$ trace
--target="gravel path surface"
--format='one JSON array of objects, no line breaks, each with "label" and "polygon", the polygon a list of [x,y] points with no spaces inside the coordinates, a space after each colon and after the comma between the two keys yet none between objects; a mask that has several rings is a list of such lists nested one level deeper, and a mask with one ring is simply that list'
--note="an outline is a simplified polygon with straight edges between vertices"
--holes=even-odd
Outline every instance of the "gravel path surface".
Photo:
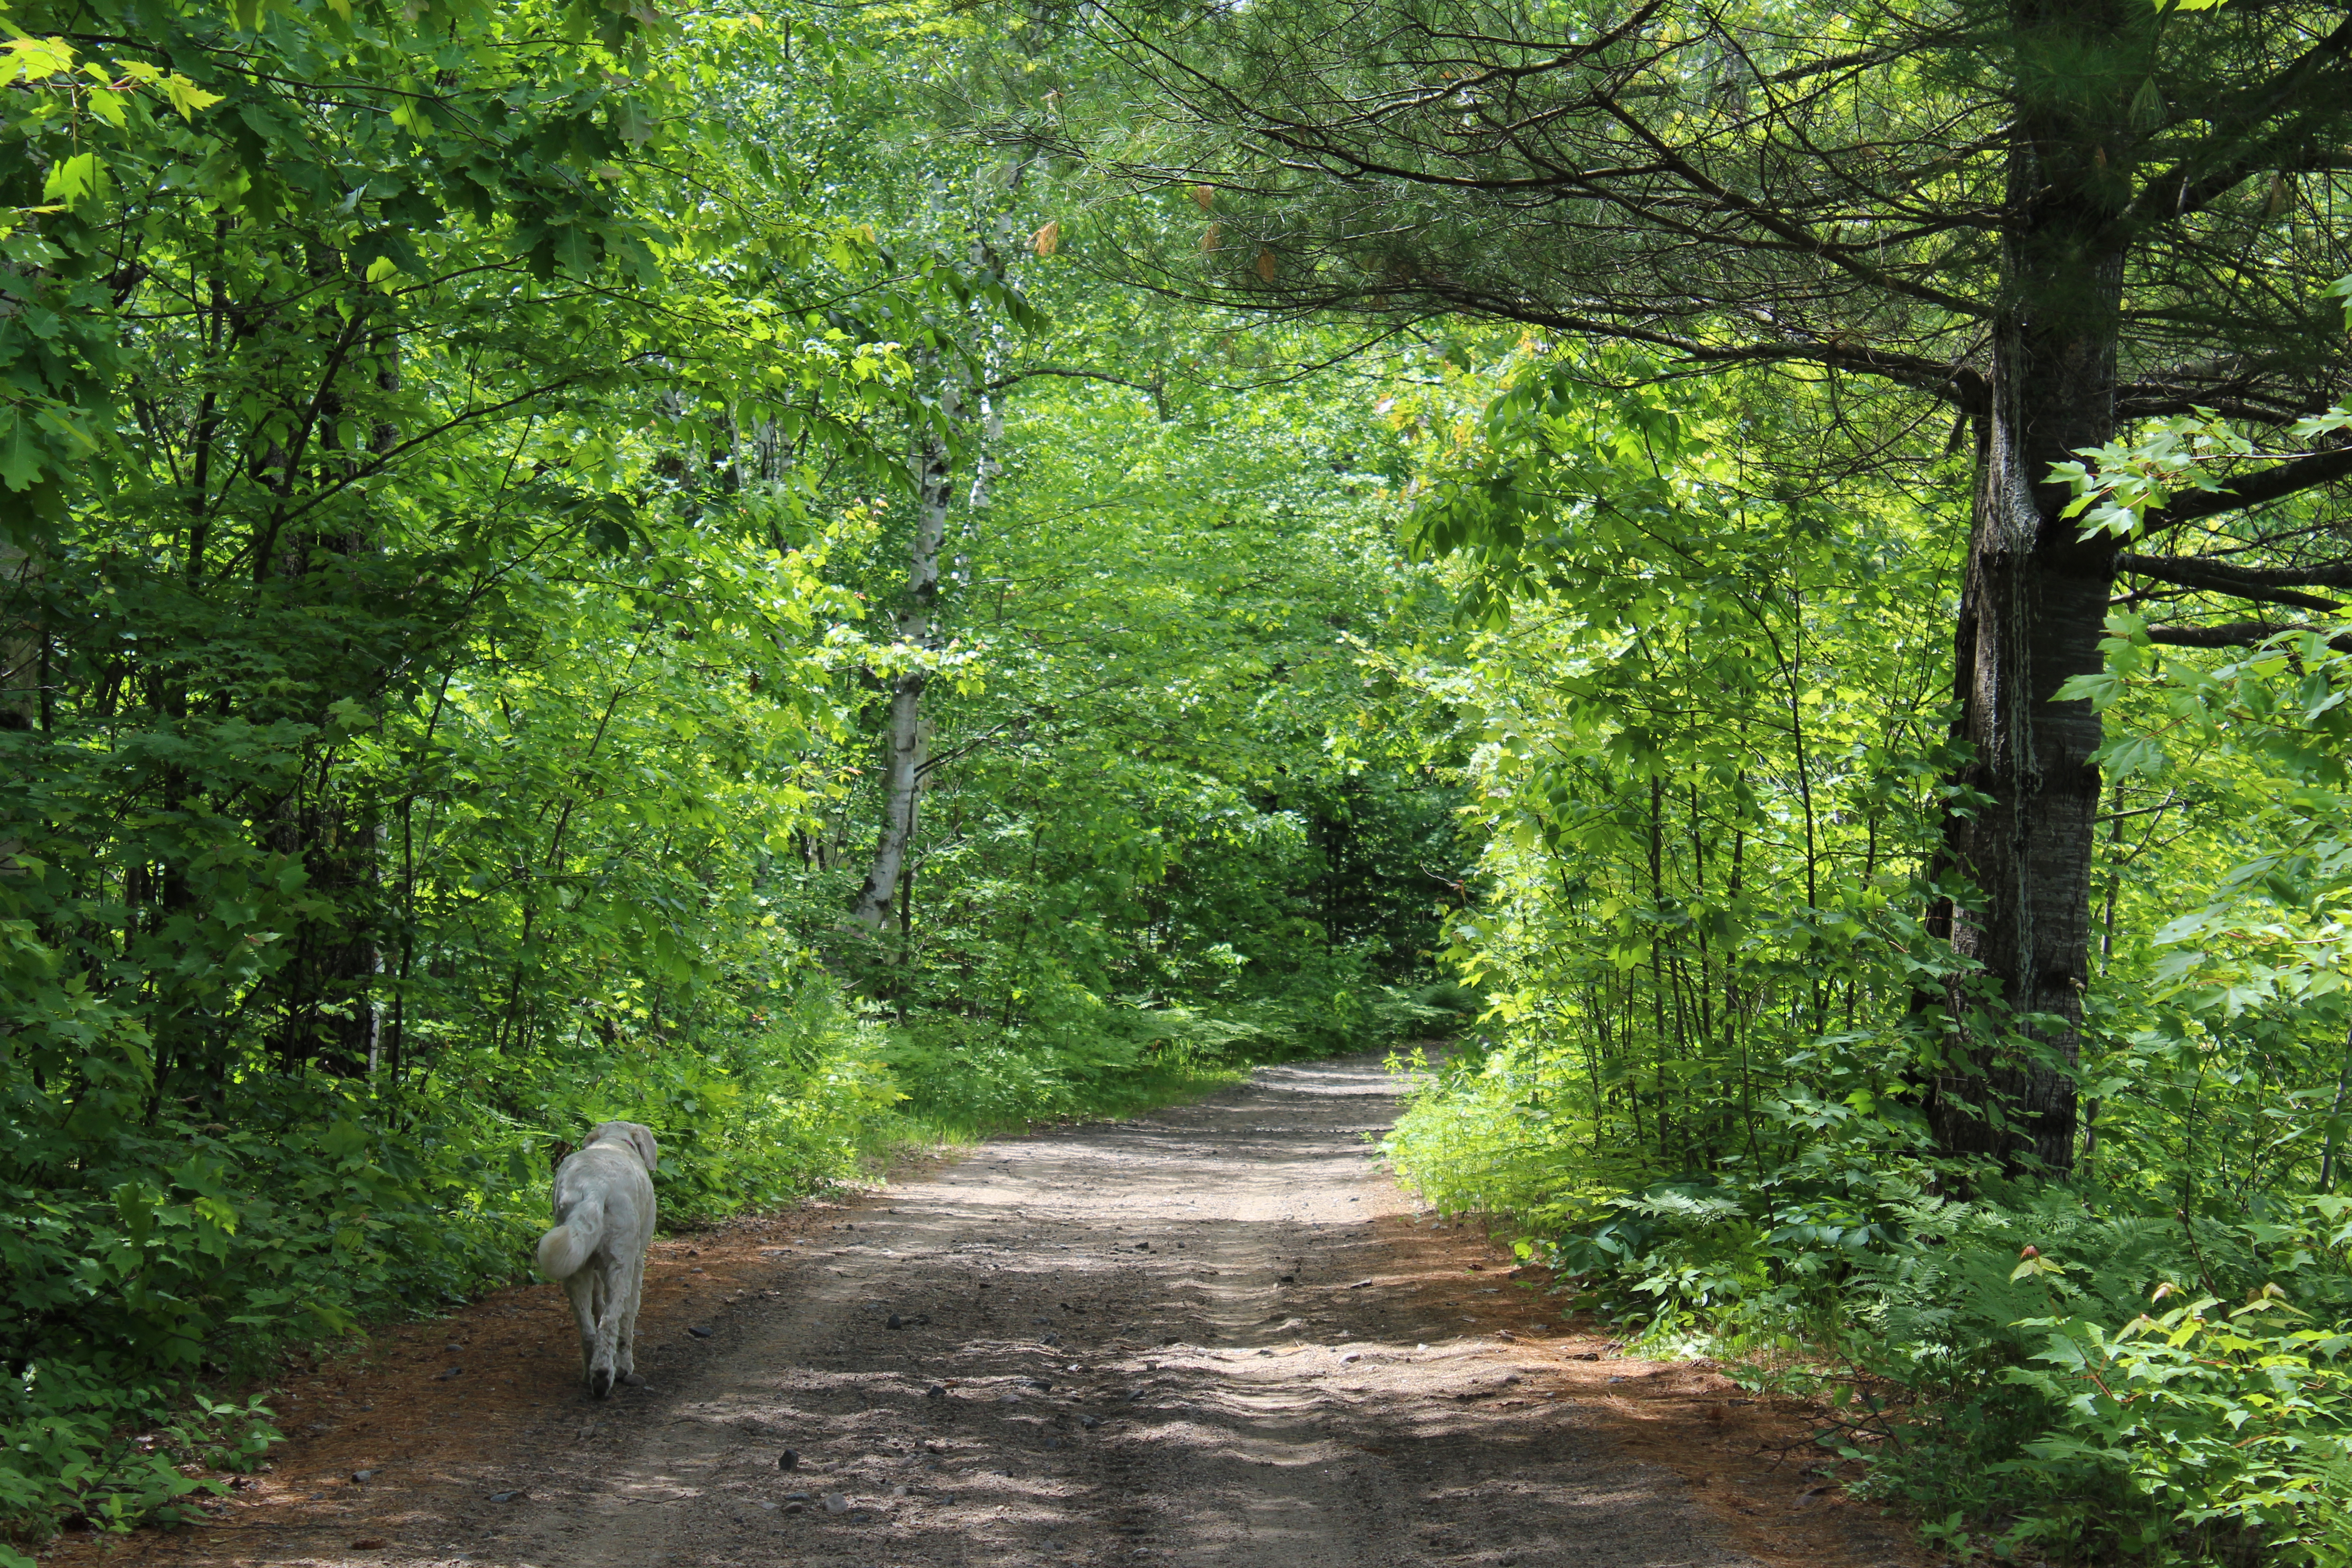
[{"label": "gravel path surface", "polygon": [[1626,1461],[1570,1401],[1531,1386],[1546,1368],[1448,1298],[1421,1303],[1400,1292],[1379,1221],[1412,1205],[1376,1169],[1368,1142],[1391,1121],[1393,1089],[1376,1061],[1362,1058],[1264,1070],[1252,1084],[1188,1109],[1003,1144],[904,1188],[811,1247],[784,1309],[722,1328],[727,1342],[685,1384],[652,1391],[669,1418],[649,1429],[620,1414],[586,1420],[572,1452],[552,1456],[484,1562],[594,1566],[789,1563],[844,1566],[1158,1563],[1256,1568],[1439,1563],[1653,1567],[1755,1563],[1720,1542],[1674,1476]]}]

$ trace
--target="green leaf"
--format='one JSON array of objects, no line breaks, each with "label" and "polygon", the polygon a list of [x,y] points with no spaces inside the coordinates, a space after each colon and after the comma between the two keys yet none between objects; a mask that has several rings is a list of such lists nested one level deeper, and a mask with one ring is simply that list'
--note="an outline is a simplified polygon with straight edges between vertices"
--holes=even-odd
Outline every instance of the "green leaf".
[{"label": "green leaf", "polygon": [[586,278],[594,272],[601,247],[597,236],[577,226],[565,226],[555,232],[551,253],[557,266],[577,277]]},{"label": "green leaf", "polygon": [[0,481],[15,491],[29,490],[41,477],[47,455],[44,443],[37,440],[32,422],[15,408],[0,405]]},{"label": "green leaf", "polygon": [[2104,710],[2119,699],[2126,689],[2126,682],[2119,675],[2104,671],[2070,677],[2053,695],[2053,700],[2062,701],[2089,700],[2095,710]]},{"label": "green leaf", "polygon": [[615,133],[631,146],[641,146],[652,139],[657,128],[657,122],[643,102],[635,99],[625,99],[614,103],[611,113],[611,123]]},{"label": "green leaf", "polygon": [[104,167],[95,152],[82,152],[53,163],[44,184],[43,200],[58,199],[69,209],[101,194],[105,176]]},{"label": "green leaf", "polygon": [[2157,777],[2167,772],[2169,764],[2163,743],[2154,736],[2140,734],[2126,734],[2104,744],[2094,753],[2093,760],[2105,769],[2111,778],[2121,779],[2139,775]]}]

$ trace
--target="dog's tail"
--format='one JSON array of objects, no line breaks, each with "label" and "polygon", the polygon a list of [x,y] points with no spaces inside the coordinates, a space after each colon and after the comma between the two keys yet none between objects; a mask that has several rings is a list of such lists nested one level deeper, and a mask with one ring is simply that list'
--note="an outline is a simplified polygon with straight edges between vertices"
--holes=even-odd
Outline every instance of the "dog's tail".
[{"label": "dog's tail", "polygon": [[603,1236],[605,1220],[602,1195],[587,1194],[571,1211],[562,1223],[544,1233],[537,1246],[537,1269],[546,1279],[561,1282],[578,1271],[593,1254]]}]

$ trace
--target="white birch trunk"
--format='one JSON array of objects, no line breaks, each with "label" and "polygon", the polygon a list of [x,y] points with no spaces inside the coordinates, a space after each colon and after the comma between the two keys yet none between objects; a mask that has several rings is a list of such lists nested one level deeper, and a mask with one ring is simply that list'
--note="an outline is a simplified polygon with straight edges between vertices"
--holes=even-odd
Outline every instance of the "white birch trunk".
[{"label": "white birch trunk", "polygon": [[[920,705],[928,673],[919,668],[901,673],[893,682],[887,737],[886,811],[874,860],[852,910],[852,918],[879,936],[896,915],[904,926],[907,912],[897,907],[914,834],[931,727],[921,719]],[[940,645],[937,603],[952,484],[947,432],[962,415],[959,374],[943,376],[940,390],[941,429],[925,438],[915,459],[919,512],[910,555],[908,603],[898,620],[898,639],[909,649],[930,651]],[[992,454],[1003,431],[1002,409],[982,394],[982,438],[967,501],[974,518],[987,505],[990,482],[999,468]],[[968,583],[972,523],[960,541],[950,570],[958,585]],[[986,260],[985,248],[975,236],[970,258],[976,268]],[[1009,231],[1010,217],[1000,216],[995,225],[1000,239]]]},{"label": "white birch trunk", "polygon": [[969,507],[963,527],[960,531],[951,571],[952,579],[961,589],[970,587],[971,581],[971,550],[980,531],[982,516],[989,503],[990,485],[1002,468],[993,455],[1003,433],[1003,413],[1000,402],[984,395],[981,399],[982,438],[968,500]]},{"label": "white birch trunk", "polygon": [[[853,907],[852,918],[879,935],[890,922],[916,823],[929,730],[921,721],[920,702],[928,674],[919,667],[902,672],[893,679],[886,744],[885,816],[872,867]],[[949,448],[943,433],[926,436],[917,458],[918,514],[910,553],[908,600],[897,621],[898,641],[910,650],[926,651],[937,646],[935,611],[951,485]],[[942,385],[942,416],[950,423],[957,416],[957,390],[951,378]]]}]

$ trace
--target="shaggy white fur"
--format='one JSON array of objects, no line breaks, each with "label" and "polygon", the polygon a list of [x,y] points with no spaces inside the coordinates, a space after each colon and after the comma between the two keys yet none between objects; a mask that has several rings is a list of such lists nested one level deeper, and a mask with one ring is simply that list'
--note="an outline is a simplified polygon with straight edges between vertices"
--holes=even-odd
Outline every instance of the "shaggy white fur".
[{"label": "shaggy white fur", "polygon": [[578,1323],[586,1384],[593,1397],[604,1398],[616,1382],[641,1383],[633,1367],[634,1328],[641,1300],[646,1253],[656,1226],[656,1198],[649,1173],[658,1168],[658,1147],[649,1128],[616,1120],[592,1128],[585,1144],[560,1163],[553,1184],[554,1226],[542,1236],[536,1249],[539,1270],[546,1279],[564,1284]]}]

